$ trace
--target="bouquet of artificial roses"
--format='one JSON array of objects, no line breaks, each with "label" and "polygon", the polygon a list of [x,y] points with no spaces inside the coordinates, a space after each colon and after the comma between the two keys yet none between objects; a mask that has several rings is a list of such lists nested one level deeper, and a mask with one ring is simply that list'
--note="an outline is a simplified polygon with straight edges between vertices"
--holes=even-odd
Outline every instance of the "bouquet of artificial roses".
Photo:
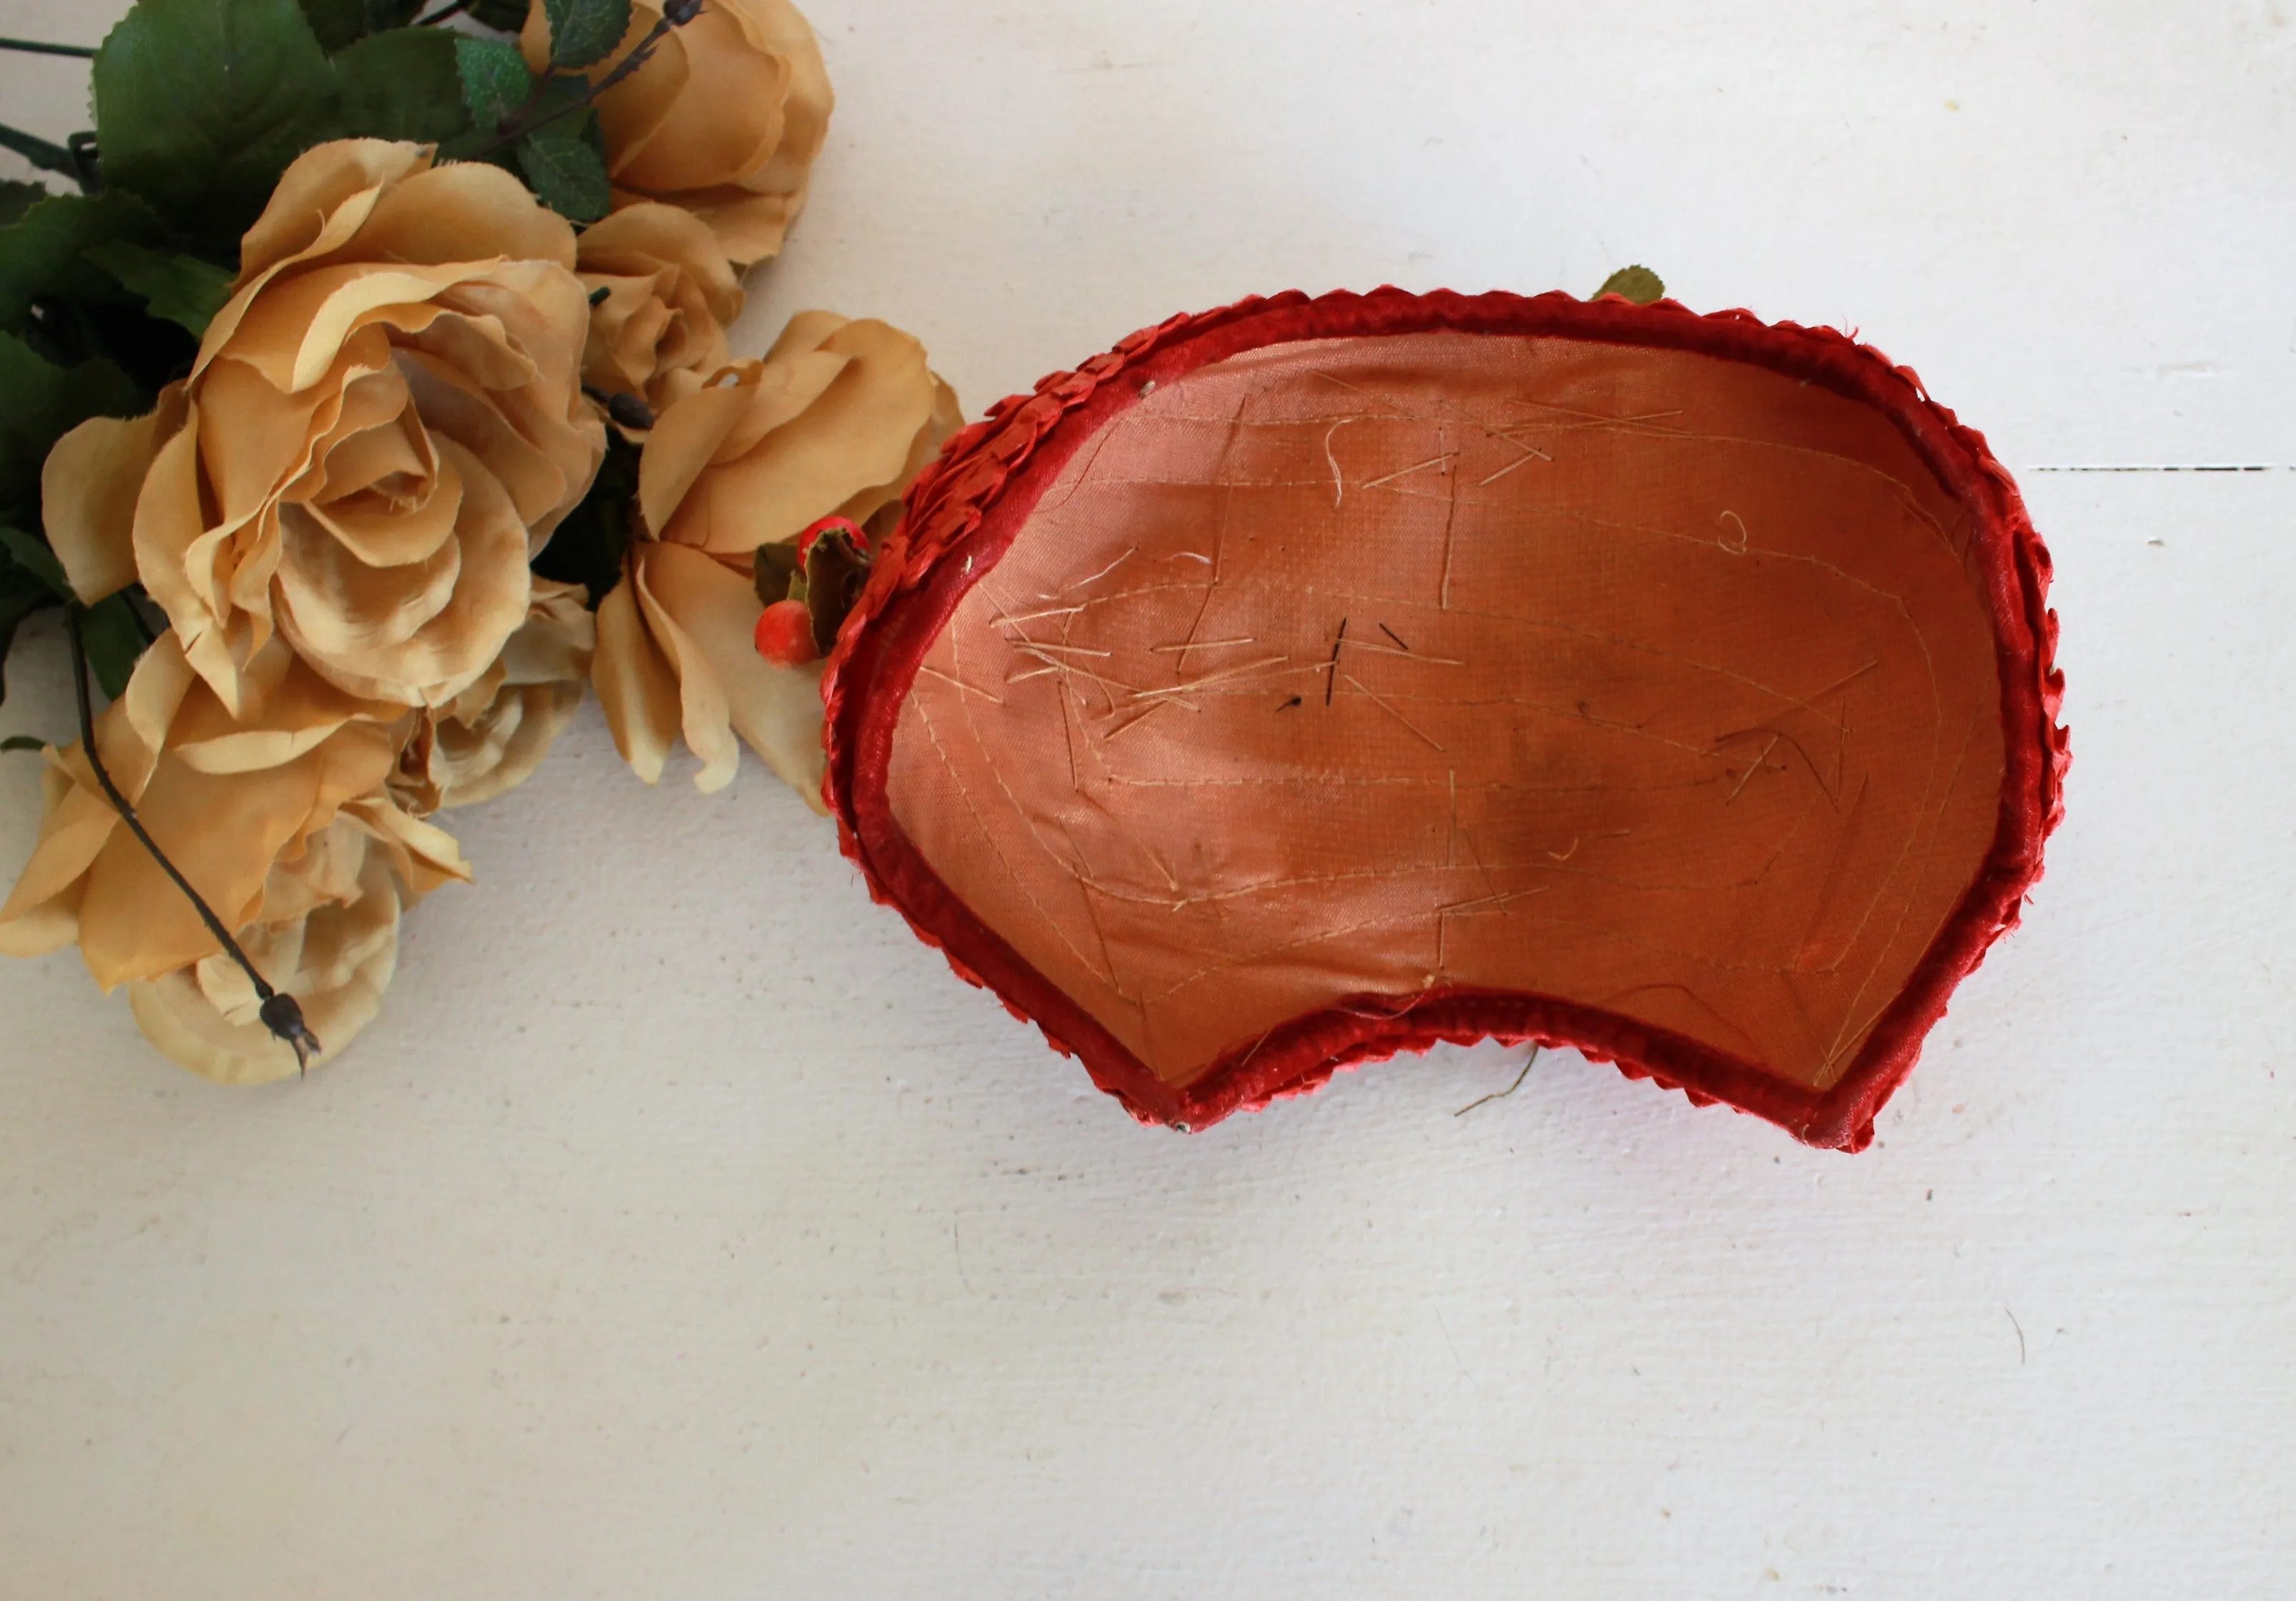
[{"label": "bouquet of artificial roses", "polygon": [[143,0],[92,53],[93,56],[94,129],[60,143],[0,127],[0,142],[72,187],[0,186],[0,660],[28,616],[62,609],[79,693],[81,738],[44,751],[46,813],[37,848],[0,913],[0,951],[33,955],[76,941],[99,984],[124,988],[145,1035],[176,1062],[226,1082],[273,1080],[347,1042],[380,1008],[406,907],[472,869],[437,816],[505,792],[530,775],[593,686],[624,758],[650,784],[682,739],[707,790],[731,781],[743,741],[817,807],[822,763],[817,654],[839,617],[823,561],[864,562],[900,516],[900,491],[960,420],[916,341],[881,323],[801,314],[761,359],[734,360],[725,331],[743,305],[740,273],[781,250],[832,104],[811,30],[786,0],[447,0],[424,15],[407,0]]}]

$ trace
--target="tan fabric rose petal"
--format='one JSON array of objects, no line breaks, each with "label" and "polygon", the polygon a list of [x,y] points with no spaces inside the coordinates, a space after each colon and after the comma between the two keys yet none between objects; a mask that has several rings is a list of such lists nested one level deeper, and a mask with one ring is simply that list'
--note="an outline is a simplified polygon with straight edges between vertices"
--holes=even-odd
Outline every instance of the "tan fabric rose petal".
[{"label": "tan fabric rose petal", "polygon": [[793,538],[813,521],[862,502],[861,521],[901,490],[921,438],[931,435],[943,387],[927,367],[924,349],[914,338],[876,320],[845,321],[811,313],[793,325],[763,362],[736,364],[734,383],[712,385],[660,417],[641,464],[640,507],[647,527],[661,538],[726,554],[746,554],[760,545]]},{"label": "tan fabric rose petal", "polygon": [[[85,875],[120,830],[119,815],[96,784],[78,744],[61,751],[52,746],[45,754],[43,826],[35,851],[0,910],[0,952],[13,955],[40,955],[78,939]],[[197,680],[172,639],[164,637],[141,658],[124,694],[96,720],[97,748],[111,777],[132,805],[142,801],[166,730]]]},{"label": "tan fabric rose petal", "polygon": [[930,371],[918,341],[884,324],[810,311],[794,317],[765,359],[736,363],[661,413],[644,446],[637,504],[641,529],[626,558],[624,579],[601,605],[592,678],[622,757],[645,782],[658,783],[672,745],[680,736],[702,763],[695,783],[711,792],[732,781],[741,739],[818,809],[822,764],[817,666],[793,669],[770,666],[757,653],[753,636],[763,609],[753,582],[754,553],[764,544],[790,541],[825,514],[876,520],[874,536],[890,534],[902,489],[961,421],[953,391]]},{"label": "tan fabric rose petal", "polygon": [[243,289],[274,267],[331,249],[362,226],[384,190],[426,168],[430,160],[422,146],[408,143],[368,139],[341,141],[327,146],[325,160],[299,159],[283,172],[265,210],[242,241],[241,271],[234,289]]},{"label": "tan fabric rose petal", "polygon": [[[282,867],[291,883],[311,854],[313,839],[340,825],[354,825],[382,849],[411,899],[469,871],[448,836],[403,814],[383,792],[406,717],[398,707],[357,702],[291,659],[279,670],[265,720],[235,721],[191,667],[175,636],[165,635],[143,655],[124,695],[103,711],[95,732],[105,766],[156,841],[228,927],[279,920]],[[158,977],[219,952],[194,909],[112,811],[78,745],[50,752],[46,816],[32,858],[0,913],[0,950],[26,955],[78,940],[91,973],[103,988]]]},{"label": "tan fabric rose petal", "polygon": [[586,290],[606,293],[591,309],[584,381],[608,392],[640,395],[658,412],[693,390],[731,359],[724,331],[741,312],[744,298],[734,268],[710,230],[689,212],[668,205],[645,201],[615,212],[585,231],[578,242],[578,273]]},{"label": "tan fabric rose petal", "polygon": [[[739,588],[742,579],[703,554],[647,542],[632,545],[624,586],[633,589],[645,629],[678,686],[681,735],[702,764],[694,783],[703,792],[713,792],[731,783],[739,759],[727,683],[713,668],[713,659],[730,653],[706,650],[682,624],[677,612],[683,608],[698,625],[741,627],[728,587]],[[672,601],[667,604],[656,588],[666,587]],[[752,620],[758,608],[753,592],[750,598]]]},{"label": "tan fabric rose petal", "polygon": [[[261,720],[259,662],[281,636],[323,676],[358,699],[441,707],[481,677],[527,613],[529,560],[588,488],[603,450],[603,423],[579,388],[588,312],[571,231],[505,171],[476,162],[434,168],[420,147],[346,140],[314,148],[294,162],[245,242],[238,291],[209,327],[193,374],[155,414],[131,525],[135,571],[182,639],[187,658],[233,718]],[[118,501],[85,491],[64,498],[66,537],[100,574],[104,539],[116,539]],[[79,482],[116,457],[123,472],[143,440],[116,432],[76,440],[58,465],[59,479]]]},{"label": "tan fabric rose petal", "polygon": [[597,629],[582,587],[537,578],[527,619],[488,671],[446,707],[419,715],[390,784],[401,807],[415,816],[494,799],[530,777],[571,718],[587,687]]},{"label": "tan fabric rose petal", "polygon": [[626,560],[624,579],[607,595],[596,612],[597,644],[591,680],[619,753],[634,773],[649,784],[658,784],[680,732],[682,712],[677,673],[653,637],[641,612],[637,584]]},{"label": "tan fabric rose petal", "polygon": [[[357,869],[353,879],[286,921],[253,926],[239,935],[247,954],[275,988],[295,997],[326,1058],[333,1058],[378,1014],[398,955],[401,891],[382,852],[369,850],[357,831],[338,825],[351,848],[333,854],[351,857]],[[172,1061],[208,1079],[227,1085],[258,1084],[286,1078],[299,1071],[294,1050],[270,1034],[259,1020],[257,993],[237,965],[220,955],[128,988],[131,1010],[148,1039]]]},{"label": "tan fabric rose petal", "polygon": [[[813,32],[800,12],[785,0],[714,0],[690,22],[668,33],[644,64],[597,102],[617,209],[658,200],[692,211],[712,230],[733,262],[745,267],[775,253],[804,201],[808,171],[825,135],[833,99]],[[661,19],[659,4],[636,0],[629,29],[614,54],[586,70],[594,81],[611,70]],[[546,15],[539,6],[531,10],[520,43],[531,66],[546,62],[550,46]]]},{"label": "tan fabric rose petal", "polygon": [[823,764],[819,663],[791,669],[768,664],[757,652],[752,639],[761,609],[750,577],[702,553],[662,542],[638,547],[634,573],[644,617],[678,676],[685,742],[706,763],[695,782],[706,793],[731,781],[739,751],[727,730],[747,743],[775,773],[818,809]]},{"label": "tan fabric rose petal", "polygon": [[136,497],[157,448],[159,431],[171,409],[179,411],[179,386],[173,386],[156,411],[135,419],[91,418],[56,440],[43,465],[41,476],[42,518],[48,538],[79,602],[89,606],[135,581],[132,532]]}]

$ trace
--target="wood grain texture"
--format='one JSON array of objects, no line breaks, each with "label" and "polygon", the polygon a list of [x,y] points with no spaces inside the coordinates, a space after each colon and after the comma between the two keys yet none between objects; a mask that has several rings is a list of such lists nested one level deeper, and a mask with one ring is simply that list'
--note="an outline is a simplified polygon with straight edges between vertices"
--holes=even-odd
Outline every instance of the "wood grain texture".
[{"label": "wood grain texture", "polygon": [[[2296,431],[2296,26],[2287,6],[1658,0],[1643,8],[1184,0],[814,0],[840,106],[810,205],[734,340],[754,352],[793,310],[823,305],[914,329],[973,409],[1165,313],[1274,283],[1588,289],[1639,259],[1694,301],[1860,328],[1985,427],[2051,538],[2080,757],[2042,892],[1956,1003],[1869,1153],[1844,1161],[1557,1056],[1506,1099],[1451,1115],[1517,1075],[1513,1055],[1447,1050],[1192,1139],[1138,1129],[865,896],[822,824],[753,766],[720,798],[629,779],[590,714],[520,794],[460,819],[480,883],[419,908],[383,1019],[308,1084],[223,1094],[159,1063],[70,956],[0,967],[0,1596],[316,1597],[1401,1597],[2272,1596],[2296,1586],[2287,1421],[2296,1411],[2296,1065],[2291,1015],[2296,474],[2063,474],[2060,464],[2287,464]],[[55,137],[82,125],[85,83],[71,64],[0,56],[7,119]],[[0,734],[70,727],[53,635],[36,633],[11,678]],[[117,5],[0,0],[0,32],[92,41]],[[0,867],[30,850],[37,764],[0,755]]]}]

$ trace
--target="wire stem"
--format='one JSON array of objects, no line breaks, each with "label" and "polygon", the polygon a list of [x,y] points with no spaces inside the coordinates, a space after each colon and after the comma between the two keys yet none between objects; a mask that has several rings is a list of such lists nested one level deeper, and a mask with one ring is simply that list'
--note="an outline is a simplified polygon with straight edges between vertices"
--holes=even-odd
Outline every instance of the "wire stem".
[{"label": "wire stem", "polygon": [[85,59],[94,59],[98,51],[92,47],[0,37],[0,50]]},{"label": "wire stem", "polygon": [[66,616],[82,751],[104,795],[136,840],[188,900],[220,946],[249,978],[259,1000],[259,1013],[266,1029],[295,1050],[299,1073],[307,1067],[308,1055],[323,1048],[306,1023],[293,998],[275,990],[262,976],[217,915],[154,840],[109,773],[98,752],[79,606],[68,605]]},{"label": "wire stem", "polygon": [[20,129],[0,123],[0,147],[14,152],[36,167],[59,173],[78,182],[84,181],[80,168],[69,149]]}]

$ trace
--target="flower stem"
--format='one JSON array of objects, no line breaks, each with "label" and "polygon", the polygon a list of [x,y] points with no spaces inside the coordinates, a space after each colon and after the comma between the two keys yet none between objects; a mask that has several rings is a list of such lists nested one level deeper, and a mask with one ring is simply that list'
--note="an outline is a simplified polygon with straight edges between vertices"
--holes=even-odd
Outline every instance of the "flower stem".
[{"label": "flower stem", "polygon": [[97,49],[91,47],[0,37],[0,50],[86,59],[93,59],[97,53]]},{"label": "flower stem", "polygon": [[[540,117],[535,115],[554,75],[547,71],[537,80],[536,89],[525,105],[498,124],[496,137],[467,159],[482,160],[496,151],[550,124],[585,109],[644,65],[664,36],[682,23],[667,15],[658,21],[636,47],[603,78],[590,85],[581,96]],[[685,12],[685,21],[694,12]]]},{"label": "flower stem", "polygon": [[221,948],[248,976],[259,999],[259,1016],[268,1030],[295,1050],[299,1075],[307,1070],[308,1057],[324,1048],[305,1021],[294,997],[275,990],[260,974],[217,915],[153,839],[108,772],[97,750],[79,606],[68,605],[66,615],[82,751],[102,792],[130,832],[191,904]]},{"label": "flower stem", "polygon": [[79,182],[83,177],[80,168],[69,149],[14,127],[0,123],[0,147],[12,151],[37,168],[60,173]]}]

